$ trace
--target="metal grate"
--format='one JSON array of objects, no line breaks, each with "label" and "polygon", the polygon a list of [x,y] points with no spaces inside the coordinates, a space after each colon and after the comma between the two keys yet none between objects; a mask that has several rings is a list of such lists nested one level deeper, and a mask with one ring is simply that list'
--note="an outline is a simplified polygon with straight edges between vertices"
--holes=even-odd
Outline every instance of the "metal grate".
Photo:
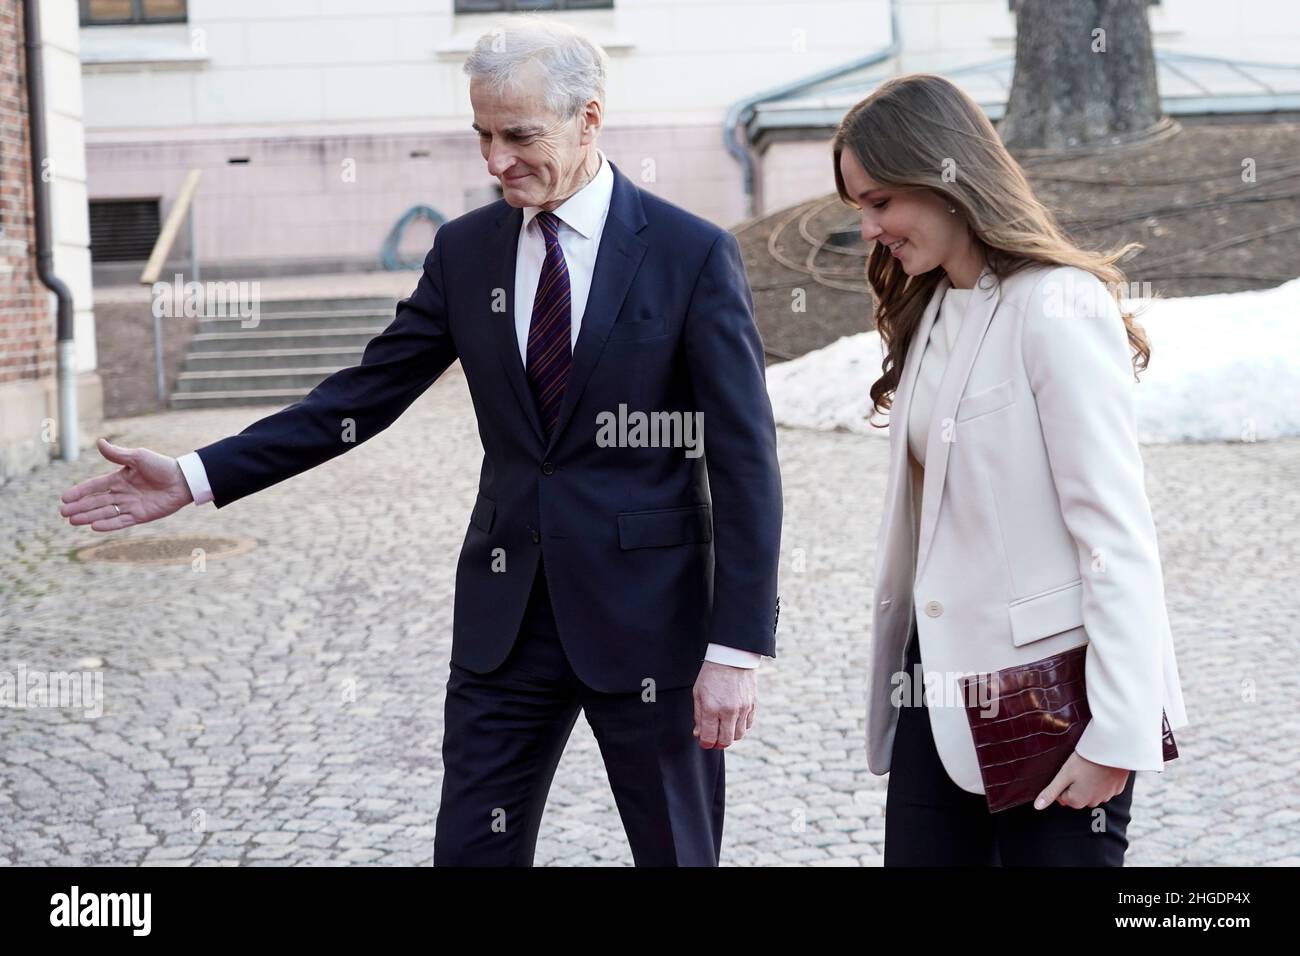
[{"label": "metal grate", "polygon": [[454,10],[457,14],[543,11],[558,10],[596,9],[612,9],[614,0],[456,0]]},{"label": "metal grate", "polygon": [[147,260],[160,233],[160,201],[155,199],[106,200],[90,200],[89,211],[92,259],[97,262]]}]

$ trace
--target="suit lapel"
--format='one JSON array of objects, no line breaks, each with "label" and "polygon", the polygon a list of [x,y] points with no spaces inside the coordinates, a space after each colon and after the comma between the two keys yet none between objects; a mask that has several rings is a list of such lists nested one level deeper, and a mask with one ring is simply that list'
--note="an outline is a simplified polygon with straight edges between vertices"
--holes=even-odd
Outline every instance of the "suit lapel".
[{"label": "suit lapel", "polygon": [[529,423],[540,442],[545,444],[545,434],[528,381],[520,353],[515,324],[516,278],[516,262],[523,217],[523,209],[507,206],[498,222],[497,261],[498,265],[494,283],[485,293],[491,302],[496,289],[509,290],[503,313],[490,312],[492,331],[507,379]]},{"label": "suit lapel", "polygon": [[[890,470],[887,486],[890,490],[888,499],[884,505],[884,522],[911,521],[911,476],[908,469],[907,418],[918,373],[920,350],[916,345],[927,341],[936,317],[943,292],[949,287],[950,283],[945,275],[933,292],[906,353],[889,418]],[[881,541],[890,542],[892,528],[882,530]],[[896,558],[900,561],[911,560],[910,552],[906,558]],[[908,540],[913,536],[909,528]]]},{"label": "suit lapel", "polygon": [[[935,399],[934,410],[929,426],[926,448],[917,567],[918,579],[923,568],[934,533],[945,479],[950,448],[955,435],[955,414],[980,346],[1000,299],[1001,286],[987,268],[981,272],[960,327],[954,349],[947,364]],[[927,339],[918,339],[915,344],[923,343]]]},{"label": "suit lapel", "polygon": [[[907,435],[907,416],[916,383],[921,356],[936,320],[943,295],[952,283],[945,275],[933,291],[905,356],[903,369],[895,393],[895,405],[890,417],[891,446],[900,439],[905,442]],[[902,458],[906,459],[906,445],[902,444],[904,452]],[[895,419],[901,427],[894,429]]]}]

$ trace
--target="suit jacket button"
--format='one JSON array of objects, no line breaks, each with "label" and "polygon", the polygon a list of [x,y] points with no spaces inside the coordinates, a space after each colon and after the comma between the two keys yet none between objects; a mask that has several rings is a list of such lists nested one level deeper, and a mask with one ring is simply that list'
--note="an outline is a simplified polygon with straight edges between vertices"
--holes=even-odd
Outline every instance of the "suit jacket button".
[{"label": "suit jacket button", "polygon": [[541,542],[541,536],[539,531],[535,529],[530,529],[531,533],[531,541],[536,544]]},{"label": "suit jacket button", "polygon": [[546,461],[542,466],[542,472],[546,475],[554,474],[555,468],[552,462]]},{"label": "suit jacket button", "polygon": [[943,608],[941,603],[935,600],[931,600],[925,604],[925,613],[929,616],[933,618],[941,616],[943,612]]}]

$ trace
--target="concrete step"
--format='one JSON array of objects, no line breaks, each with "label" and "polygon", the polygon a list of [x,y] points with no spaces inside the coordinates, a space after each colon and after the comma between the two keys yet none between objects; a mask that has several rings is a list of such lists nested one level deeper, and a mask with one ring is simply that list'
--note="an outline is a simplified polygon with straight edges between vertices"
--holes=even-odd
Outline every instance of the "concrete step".
[{"label": "concrete step", "polygon": [[360,362],[366,345],[394,321],[397,299],[386,298],[332,300],[318,299],[260,302],[256,325],[245,325],[246,320],[237,316],[200,319],[186,358],[185,369],[178,377],[171,403],[174,408],[201,408],[259,404],[286,405],[297,401],[333,372]]},{"label": "concrete step", "polygon": [[260,303],[261,315],[308,312],[332,312],[352,310],[372,311],[377,310],[386,310],[391,317],[395,314],[397,297],[371,297],[350,299],[321,299],[265,300]]},{"label": "concrete step", "polygon": [[175,393],[171,399],[171,408],[176,409],[187,409],[229,407],[255,405],[271,405],[283,407],[290,405],[302,399],[311,390],[287,389],[268,389],[264,390],[222,390],[201,392]]},{"label": "concrete step", "polygon": [[360,363],[364,348],[341,349],[328,346],[280,348],[258,350],[246,349],[227,351],[216,351],[192,352],[186,356],[185,370],[194,372],[207,371],[263,369],[321,368],[325,367],[340,368]]},{"label": "concrete step", "polygon": [[259,312],[254,323],[253,317],[246,319],[237,316],[228,318],[201,318],[198,323],[197,334],[214,334],[240,332],[265,332],[296,330],[326,331],[348,328],[371,328],[378,332],[392,323],[395,317],[395,310],[391,307],[387,309],[365,310],[310,311],[278,313]]},{"label": "concrete step", "polygon": [[199,371],[186,371],[179,374],[176,386],[176,394],[219,391],[308,391],[338,369],[334,367],[316,367],[312,368],[280,368],[237,370]]},{"label": "concrete step", "polygon": [[292,349],[316,347],[340,350],[363,347],[383,329],[350,327],[326,331],[298,330],[266,331],[258,329],[221,333],[199,334],[191,338],[189,356],[209,352],[262,351],[270,349]]}]

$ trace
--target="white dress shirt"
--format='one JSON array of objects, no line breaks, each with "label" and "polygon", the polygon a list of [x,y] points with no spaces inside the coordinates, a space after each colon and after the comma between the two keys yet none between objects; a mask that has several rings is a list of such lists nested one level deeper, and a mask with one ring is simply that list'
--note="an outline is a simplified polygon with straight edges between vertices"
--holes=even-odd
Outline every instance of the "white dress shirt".
[{"label": "white dress shirt", "polygon": [[[570,280],[571,350],[575,349],[594,273],[595,262],[613,192],[613,173],[603,153],[597,148],[602,163],[592,179],[552,212],[560,219],[559,238]],[[522,363],[527,367],[527,346],[534,300],[544,264],[546,247],[543,229],[535,219],[542,210],[539,206],[525,206],[516,259],[514,318]]]},{"label": "white dress shirt", "polygon": [[[594,177],[552,212],[560,219],[559,240],[569,275],[571,295],[571,349],[575,348],[590,291],[599,246],[612,195],[614,180],[613,173],[605,154],[597,148],[601,163]],[[515,327],[522,363],[527,366],[527,342],[531,323],[533,302],[545,258],[545,237],[536,217],[542,210],[540,206],[525,206],[516,259]],[[196,505],[212,501],[213,496],[204,466],[196,451],[177,458]],[[759,664],[762,654],[711,642],[706,649],[705,660],[738,667],[753,668]]]}]

